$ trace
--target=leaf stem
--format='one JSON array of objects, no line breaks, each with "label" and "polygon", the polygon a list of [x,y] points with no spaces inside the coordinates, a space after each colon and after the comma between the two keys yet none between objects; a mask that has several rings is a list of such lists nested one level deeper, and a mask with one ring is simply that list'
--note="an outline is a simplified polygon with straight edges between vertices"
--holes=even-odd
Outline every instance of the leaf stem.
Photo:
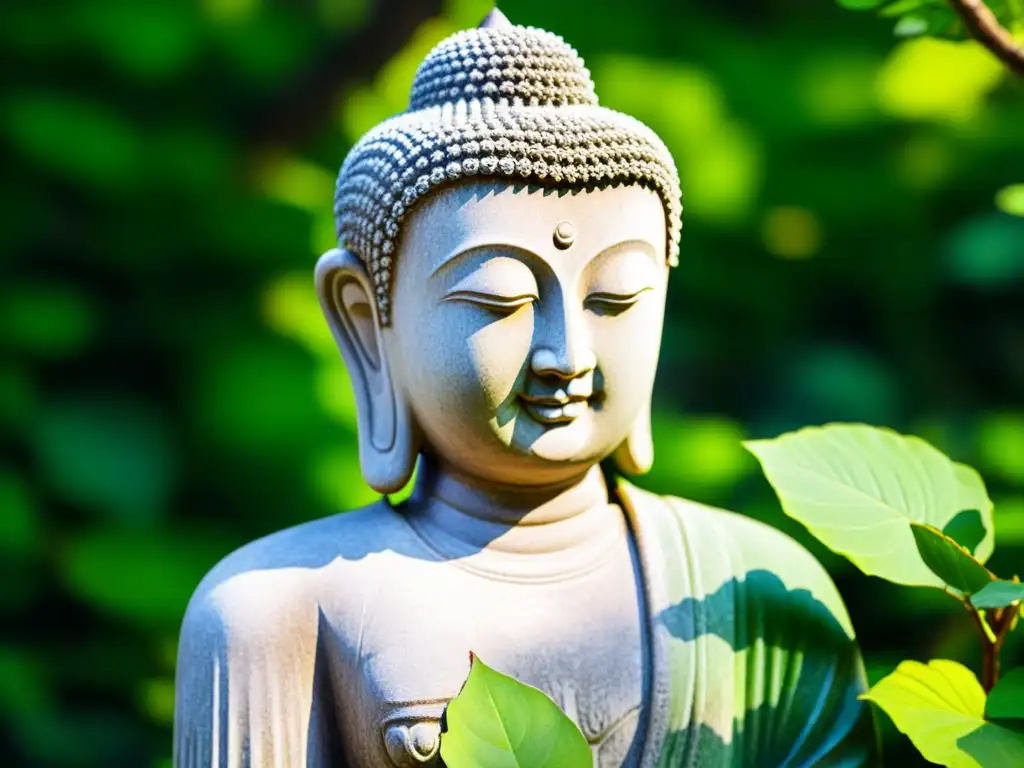
[{"label": "leaf stem", "polygon": [[990,692],[999,680],[1000,670],[1000,660],[999,655],[1004,641],[1020,608],[1020,604],[1013,604],[1005,608],[995,609],[985,616],[968,601],[963,603],[980,630],[982,647],[982,669],[981,684],[986,693]]},{"label": "leaf stem", "polygon": [[999,646],[1001,642],[994,644],[986,643],[983,648],[982,684],[986,693],[990,692],[998,681],[1000,672]]},{"label": "leaf stem", "polygon": [[1004,28],[983,0],[948,0],[949,4],[961,19],[972,37],[987,48],[1015,74],[1024,77],[1024,48],[1017,44],[1010,32]]},{"label": "leaf stem", "polygon": [[978,627],[981,636],[982,654],[982,667],[981,684],[987,694],[992,689],[998,680],[999,672],[999,667],[997,645],[999,639],[978,610],[968,601],[963,604]]}]

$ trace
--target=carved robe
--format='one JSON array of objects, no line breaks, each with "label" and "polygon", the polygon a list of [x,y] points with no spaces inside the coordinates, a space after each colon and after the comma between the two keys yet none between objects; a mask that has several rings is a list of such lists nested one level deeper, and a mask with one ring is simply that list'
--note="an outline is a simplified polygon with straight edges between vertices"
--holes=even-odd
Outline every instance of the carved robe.
[{"label": "carved robe", "polygon": [[[644,604],[647,678],[638,761],[641,766],[768,768],[807,766],[873,766],[879,763],[871,711],[858,697],[866,688],[862,662],[844,606],[829,577],[811,555],[781,532],[742,516],[677,499],[654,496],[620,480],[617,494],[635,541]],[[455,696],[468,668],[450,674],[444,693],[380,714],[363,702],[346,701],[337,671],[340,657],[358,657],[373,645],[372,612],[395,613],[395,606],[361,604],[357,611],[340,605],[325,587],[342,568],[348,581],[375,577],[370,564],[376,556],[407,558],[408,524],[384,504],[317,521],[257,541],[224,560],[196,590],[182,630],[177,685],[174,768],[368,768],[441,764],[433,741],[445,698]],[[390,638],[392,650],[417,643],[416,623],[429,619],[429,604],[421,616],[410,615],[405,636]],[[384,556],[365,547],[367,536],[382,543]],[[343,744],[341,730],[354,734],[359,744]]]},{"label": "carved robe", "polygon": [[657,497],[622,484],[621,494],[632,517],[645,574],[659,574],[645,579],[651,625],[654,688],[644,765],[693,767],[876,766],[879,762],[872,712],[858,697],[866,688],[866,677],[846,611],[830,578],[814,558],[785,534],[746,517],[674,498]]}]

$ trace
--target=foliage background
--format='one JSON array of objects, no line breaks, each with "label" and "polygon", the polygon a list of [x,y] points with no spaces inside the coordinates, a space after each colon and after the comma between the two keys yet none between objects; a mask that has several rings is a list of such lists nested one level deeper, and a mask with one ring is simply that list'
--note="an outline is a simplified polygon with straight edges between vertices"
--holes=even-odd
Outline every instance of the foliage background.
[{"label": "foliage background", "polygon": [[[69,0],[0,4],[0,193],[0,762],[6,766],[169,766],[176,633],[185,603],[202,574],[221,556],[252,537],[373,499],[358,475],[353,406],[344,370],[318,315],[310,276],[315,257],[332,244],[332,177],[351,143],[369,126],[404,107],[415,64],[436,40],[486,14],[487,0]],[[949,657],[978,667],[973,625],[941,593],[899,588],[856,573],[787,520],[740,440],[831,420],[860,420],[920,434],[982,472],[996,501],[997,573],[1020,571],[1024,544],[1024,220],[996,211],[992,195],[1003,185],[1024,181],[1024,88],[974,45],[895,41],[885,20],[845,12],[828,0],[558,0],[504,0],[510,18],[561,32],[587,58],[604,104],[633,113],[661,133],[677,157],[687,200],[681,264],[673,276],[656,402],[658,462],[646,486],[745,512],[792,532],[813,548],[834,575],[858,629],[873,681],[907,658]],[[890,764],[917,765],[908,743],[881,718]],[[1005,665],[1024,664],[1020,632],[1003,652]]]}]

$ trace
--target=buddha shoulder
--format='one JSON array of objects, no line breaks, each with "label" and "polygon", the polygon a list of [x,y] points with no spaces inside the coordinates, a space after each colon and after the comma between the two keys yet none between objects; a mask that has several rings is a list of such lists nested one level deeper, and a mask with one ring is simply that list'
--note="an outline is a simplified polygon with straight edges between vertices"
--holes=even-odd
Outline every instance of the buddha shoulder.
[{"label": "buddha shoulder", "polygon": [[265,637],[267,633],[305,625],[317,619],[318,607],[327,592],[344,602],[347,593],[356,602],[361,575],[376,554],[403,552],[416,544],[410,528],[386,502],[382,501],[363,508],[311,521],[273,533],[244,545],[225,557],[207,573],[191,597],[182,626],[182,637],[192,634],[209,637],[212,632],[241,636],[251,632]]},{"label": "buddha shoulder", "polygon": [[[816,611],[831,614],[831,618],[847,636],[854,636],[845,606],[829,574],[807,549],[784,532],[752,518],[692,501],[669,496],[656,496],[630,487],[628,494],[642,528],[648,529],[648,543],[662,552],[667,572],[682,568],[689,572],[679,577],[696,591],[721,589],[724,583],[736,595],[743,594],[747,600],[773,605],[785,603],[795,609],[801,604],[813,605]],[[650,540],[657,536],[658,544]]]}]

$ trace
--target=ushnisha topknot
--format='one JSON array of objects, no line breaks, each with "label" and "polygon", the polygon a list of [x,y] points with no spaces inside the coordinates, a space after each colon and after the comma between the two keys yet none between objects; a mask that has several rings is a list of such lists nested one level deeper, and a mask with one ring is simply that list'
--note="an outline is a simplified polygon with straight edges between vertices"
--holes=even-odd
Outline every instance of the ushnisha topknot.
[{"label": "ushnisha topknot", "polygon": [[337,180],[334,209],[339,244],[361,258],[373,279],[381,323],[389,324],[391,282],[396,266],[394,259],[403,219],[417,201],[443,185],[465,178],[501,180],[574,190],[633,183],[656,190],[664,204],[668,228],[667,254],[670,265],[676,265],[681,221],[681,197],[675,163],[658,136],[636,119],[599,106],[590,74],[576,51],[557,35],[539,29],[512,25],[497,9],[478,28],[458,32],[438,44],[421,63],[413,83],[409,110],[374,127],[357,142],[343,163]]}]

